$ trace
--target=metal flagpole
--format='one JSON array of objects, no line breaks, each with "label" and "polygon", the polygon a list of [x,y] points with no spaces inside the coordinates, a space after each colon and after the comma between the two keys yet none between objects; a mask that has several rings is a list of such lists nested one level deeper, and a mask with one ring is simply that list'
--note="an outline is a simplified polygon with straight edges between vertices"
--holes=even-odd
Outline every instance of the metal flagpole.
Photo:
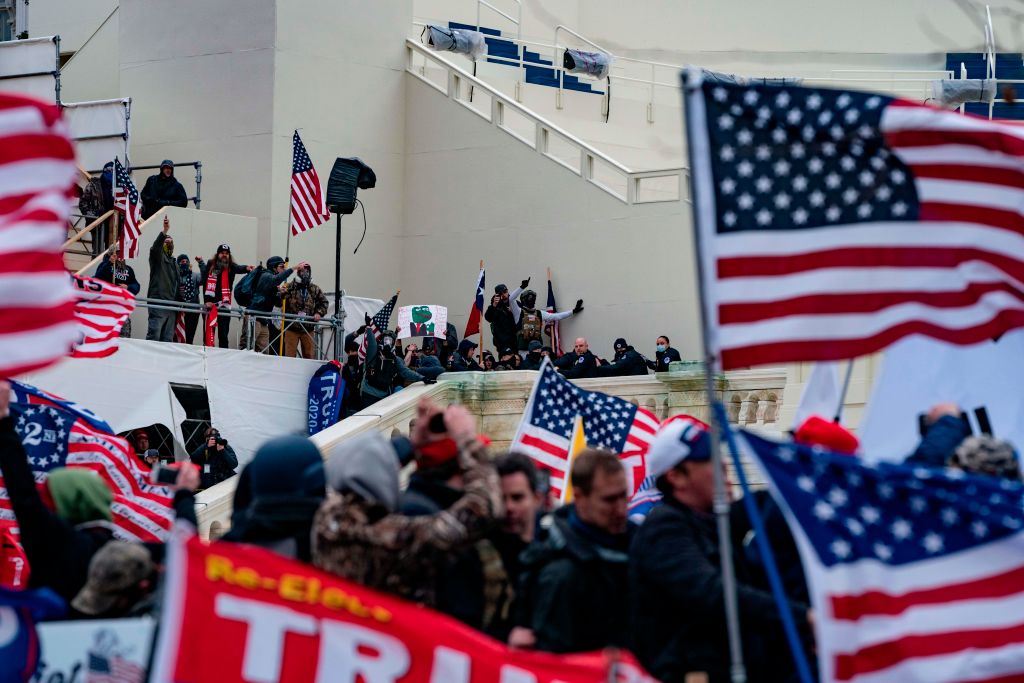
[{"label": "metal flagpole", "polygon": [[[480,311],[480,343],[478,355],[480,367],[483,368],[483,359],[482,355],[484,350],[484,337],[485,321],[483,318],[484,311]],[[484,266],[484,262],[481,258],[480,263],[480,271],[483,271]],[[486,297],[486,291],[484,291],[481,297]],[[475,293],[474,295],[474,307],[475,305]],[[482,305],[486,302],[482,301]],[[479,277],[479,271],[478,273],[478,279]]]},{"label": "metal flagpole", "polygon": [[833,421],[838,425],[841,421],[843,408],[851,379],[854,362],[854,359],[850,359],[848,364],[844,381],[836,410]]},{"label": "metal flagpole", "polygon": [[291,224],[291,185],[294,168],[294,134],[299,129],[295,129],[293,135],[293,168],[289,175],[289,202],[287,203],[288,211],[286,222],[287,233],[286,234],[286,245],[285,266],[288,267],[290,250],[290,238],[292,233]]},{"label": "metal flagpole", "polygon": [[[699,70],[689,68],[682,73],[682,81],[687,142],[691,173],[691,186],[701,319],[703,354],[705,366],[705,387],[710,408],[715,401],[715,377],[719,372],[718,353],[712,341],[713,311],[709,305],[707,281],[713,262],[705,263],[705,253],[702,247],[702,232],[706,229],[713,231],[714,212],[713,197],[706,182],[699,189],[692,179],[695,173],[711,173],[706,130],[702,136],[700,131],[706,124],[704,104],[701,89],[703,77]],[[711,409],[714,428],[710,430],[714,481],[713,511],[716,516],[728,635],[729,639],[732,683],[746,683],[738,610],[735,571],[732,554],[730,528],[730,506],[725,486],[725,476],[720,444],[721,425],[715,410]]]}]

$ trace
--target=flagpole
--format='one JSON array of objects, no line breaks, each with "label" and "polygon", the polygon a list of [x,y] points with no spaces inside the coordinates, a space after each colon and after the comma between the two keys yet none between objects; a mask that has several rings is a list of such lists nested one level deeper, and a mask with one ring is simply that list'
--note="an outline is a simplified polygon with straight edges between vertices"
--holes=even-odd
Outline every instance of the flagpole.
[{"label": "flagpole", "polygon": [[[483,354],[485,341],[484,336],[485,322],[483,318],[483,310],[480,313],[480,343],[478,353],[478,361],[482,369],[483,367]],[[480,271],[483,271],[484,267],[484,260],[480,259]],[[486,290],[481,296],[486,297]],[[483,300],[481,304],[483,306],[485,302]],[[474,306],[475,304],[475,295],[474,297]],[[479,277],[479,271],[478,273],[478,279]]]},{"label": "flagpole", "polygon": [[[291,229],[291,192],[292,174],[290,171],[289,178],[289,202],[287,202],[288,214],[286,220],[286,227],[287,231],[286,236],[286,247],[285,264],[287,268],[289,262]],[[294,169],[294,148],[293,151],[293,167],[292,172]],[[293,135],[297,133],[297,129],[295,129]]]},{"label": "flagpole", "polygon": [[843,385],[834,417],[833,423],[840,424],[845,400],[851,380],[854,362],[854,359],[850,359],[847,368]]},{"label": "flagpole", "polygon": [[702,97],[699,92],[703,79],[701,73],[684,71],[682,79],[687,145],[691,171],[691,193],[699,293],[706,394],[714,428],[710,430],[713,471],[713,510],[716,517],[731,666],[731,683],[746,683],[747,678],[743,658],[735,572],[732,553],[730,527],[730,506],[725,484],[724,466],[720,444],[720,432],[727,427],[721,424],[719,414],[712,408],[715,401],[715,377],[719,372],[718,356],[711,340],[711,315],[707,294],[707,277],[702,248],[702,226],[700,209],[709,208],[703,205],[698,207],[699,195],[694,191],[693,180],[695,151],[699,150],[707,154],[706,133],[701,137],[698,127],[706,124],[704,108],[690,107],[691,93],[697,91],[695,97]]}]

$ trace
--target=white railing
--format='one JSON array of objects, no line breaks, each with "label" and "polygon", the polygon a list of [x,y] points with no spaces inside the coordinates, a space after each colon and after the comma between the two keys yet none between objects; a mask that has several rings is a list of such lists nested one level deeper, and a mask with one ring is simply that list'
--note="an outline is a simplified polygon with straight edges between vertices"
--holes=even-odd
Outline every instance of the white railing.
[{"label": "white railing", "polygon": [[[407,71],[439,92],[530,147],[543,156],[559,164],[627,204],[688,200],[688,169],[681,167],[636,171],[625,166],[562,128],[538,115],[490,85],[410,38],[407,43]],[[428,64],[437,67],[444,76],[443,83],[433,79],[427,68]]]}]

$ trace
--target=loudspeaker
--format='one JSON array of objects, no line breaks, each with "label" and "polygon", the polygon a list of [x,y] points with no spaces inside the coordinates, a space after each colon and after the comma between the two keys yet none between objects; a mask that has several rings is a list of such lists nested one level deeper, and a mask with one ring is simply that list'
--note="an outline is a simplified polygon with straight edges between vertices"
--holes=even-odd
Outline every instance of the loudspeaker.
[{"label": "loudspeaker", "polygon": [[375,187],[376,177],[372,169],[358,158],[337,158],[332,168],[326,190],[326,204],[331,211],[337,214],[349,214],[353,213],[356,201],[357,189],[369,189]]}]

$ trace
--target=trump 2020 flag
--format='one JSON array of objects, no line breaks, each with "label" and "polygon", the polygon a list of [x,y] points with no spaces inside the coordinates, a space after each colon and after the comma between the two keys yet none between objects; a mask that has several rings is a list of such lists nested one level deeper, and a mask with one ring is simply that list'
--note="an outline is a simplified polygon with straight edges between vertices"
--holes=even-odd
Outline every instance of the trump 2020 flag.
[{"label": "trump 2020 flag", "polygon": [[976,343],[1024,325],[1024,128],[869,93],[787,85],[737,84],[705,81],[698,69],[684,75],[685,104],[703,295],[709,315],[710,350],[719,353],[724,369],[785,362],[847,359],[875,353],[901,338],[917,334],[961,345]]},{"label": "trump 2020 flag", "polygon": [[333,425],[338,421],[342,400],[345,390],[345,382],[342,378],[340,363],[334,359],[323,364],[314,374],[309,383],[307,404],[308,422],[308,435],[311,436]]},{"label": "trump 2020 flag", "polygon": [[740,452],[760,464],[793,532],[807,576],[816,621],[815,638],[822,681],[848,683],[947,683],[1024,680],[1024,629],[1018,605],[1024,602],[1024,486],[1022,482],[945,470],[889,464],[870,465],[857,458],[791,444],[780,444],[743,431],[737,434]]},{"label": "trump 2020 flag", "polygon": [[[606,449],[619,454],[623,464],[632,475],[631,495],[639,488],[646,475],[645,455],[660,425],[654,414],[623,399],[596,391],[583,390],[559,374],[549,360],[545,358],[510,449],[527,455],[551,474],[551,487],[560,497],[569,477],[573,436],[578,425],[586,436],[586,445]],[[582,420],[577,426],[577,417]]]}]

